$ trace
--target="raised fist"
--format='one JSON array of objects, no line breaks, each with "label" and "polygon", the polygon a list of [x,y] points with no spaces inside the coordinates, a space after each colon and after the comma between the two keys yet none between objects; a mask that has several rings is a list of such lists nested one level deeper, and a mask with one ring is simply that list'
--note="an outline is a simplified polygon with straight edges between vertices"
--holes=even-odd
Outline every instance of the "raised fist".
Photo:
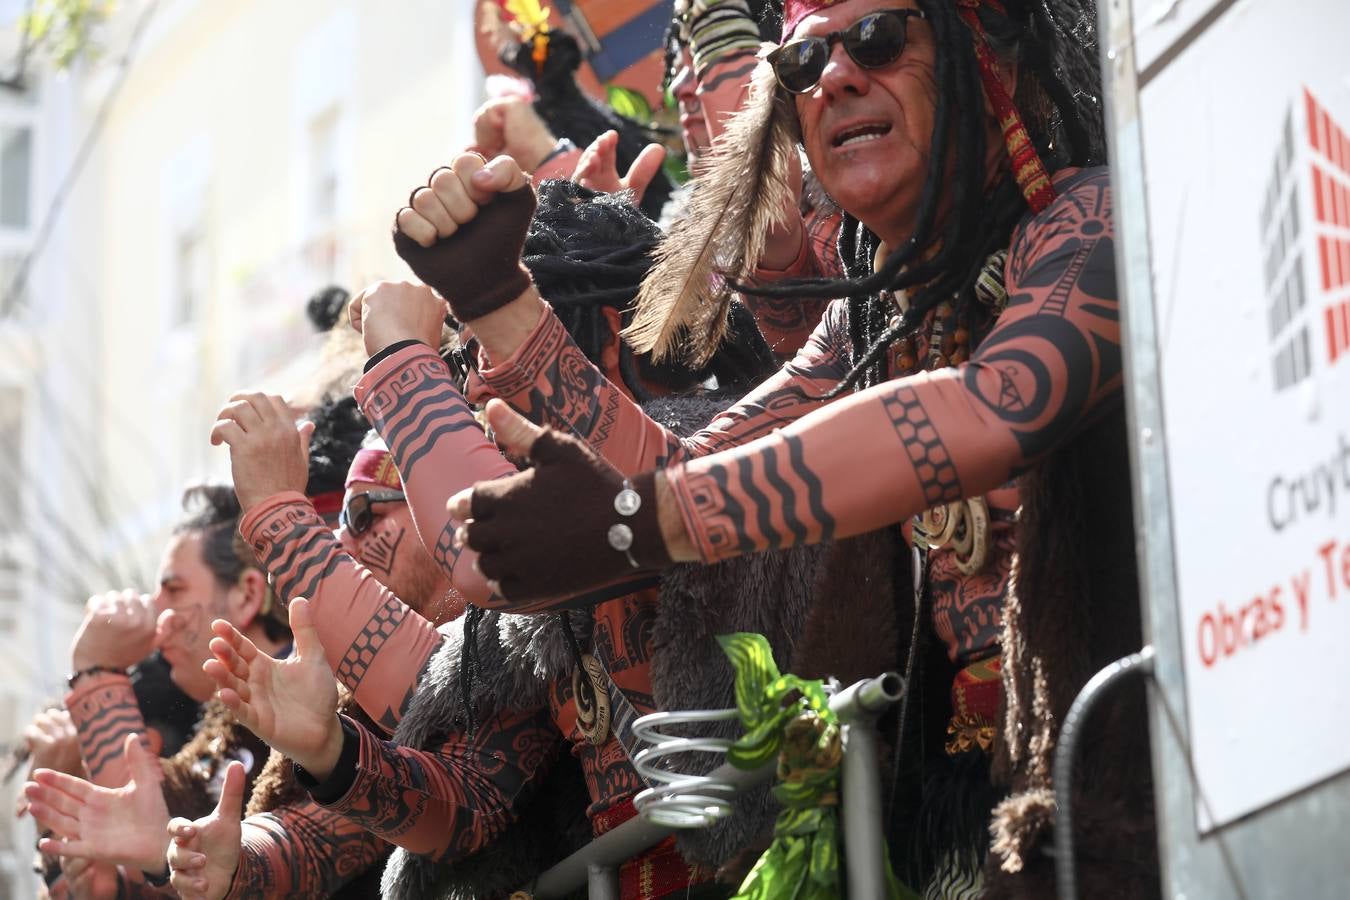
[{"label": "raised fist", "polygon": [[92,597],[87,601],[85,617],[74,639],[72,650],[72,666],[76,672],[96,665],[124,669],[140,661],[153,650],[157,615],[149,596],[129,589],[118,592],[114,591]]},{"label": "raised fist", "polygon": [[449,302],[454,315],[462,322],[471,322],[513,301],[529,288],[530,278],[520,261],[524,242],[535,207],[535,197],[528,180],[514,159],[501,155],[487,164],[478,154],[462,154],[449,166],[434,171],[427,185],[413,190],[408,206],[398,211],[393,239],[397,253],[420,279]]}]

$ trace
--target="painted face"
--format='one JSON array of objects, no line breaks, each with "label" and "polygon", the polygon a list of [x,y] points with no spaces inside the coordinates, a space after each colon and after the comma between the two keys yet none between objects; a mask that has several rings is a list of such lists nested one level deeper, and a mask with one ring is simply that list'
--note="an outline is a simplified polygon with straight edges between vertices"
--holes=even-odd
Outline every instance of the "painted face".
[{"label": "painted face", "polygon": [[692,161],[705,152],[710,144],[710,137],[701,101],[697,91],[697,82],[689,49],[685,47],[680,50],[678,68],[670,84],[670,90],[677,104],[682,138],[686,151]]},{"label": "painted face", "polygon": [[224,588],[206,563],[202,551],[202,533],[189,532],[173,538],[166,549],[159,568],[159,586],[152,600],[158,612],[172,611],[173,615],[161,625],[160,650],[171,668],[171,678],[185,693],[200,702],[210,698],[216,685],[201,669],[202,663],[211,657],[208,644],[212,636],[210,625],[215,618],[229,619],[231,592],[243,590],[237,587]]},{"label": "painted face", "polygon": [[[407,501],[389,500],[372,502],[370,525],[358,535],[348,527],[339,528],[338,537],[345,550],[370,571],[378,581],[413,609],[437,624],[445,616],[441,606],[449,587],[441,570],[425,549],[415,529]],[[361,494],[390,492],[388,487],[370,482],[353,482],[347,491],[347,499]]]},{"label": "painted face", "polygon": [[[938,95],[934,72],[936,49],[930,24],[914,17],[908,23],[906,46],[897,61],[877,69],[865,69],[854,62],[840,44],[835,43],[818,85],[795,98],[803,145],[815,173],[833,199],[892,245],[906,239],[912,231],[926,174]],[[845,29],[869,13],[883,9],[916,8],[912,0],[846,0],[805,18],[795,29],[793,37],[822,36]]]}]

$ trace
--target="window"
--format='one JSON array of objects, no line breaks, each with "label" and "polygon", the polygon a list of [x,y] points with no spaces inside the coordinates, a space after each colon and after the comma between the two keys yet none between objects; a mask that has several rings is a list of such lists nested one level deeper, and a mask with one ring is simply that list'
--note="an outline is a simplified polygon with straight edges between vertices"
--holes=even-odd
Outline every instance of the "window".
[{"label": "window", "polygon": [[30,194],[31,178],[32,130],[29,126],[0,125],[0,225],[6,228],[25,229],[30,226]]},{"label": "window", "polygon": [[339,186],[338,143],[338,112],[334,107],[311,119],[309,127],[309,213],[313,218],[312,233],[320,233],[327,230],[333,224],[337,214],[337,195]]},{"label": "window", "polygon": [[209,286],[209,279],[206,242],[201,227],[192,227],[178,232],[174,248],[174,293],[171,325],[177,327],[191,324],[203,311]]},{"label": "window", "polygon": [[13,292],[17,275],[26,263],[27,253],[0,251],[0,319],[11,316],[27,305],[28,288],[26,279],[17,292]]},{"label": "window", "polygon": [[0,538],[16,534],[24,519],[22,511],[24,474],[22,391],[16,387],[1,387],[0,392],[0,458],[8,462],[0,474]]}]

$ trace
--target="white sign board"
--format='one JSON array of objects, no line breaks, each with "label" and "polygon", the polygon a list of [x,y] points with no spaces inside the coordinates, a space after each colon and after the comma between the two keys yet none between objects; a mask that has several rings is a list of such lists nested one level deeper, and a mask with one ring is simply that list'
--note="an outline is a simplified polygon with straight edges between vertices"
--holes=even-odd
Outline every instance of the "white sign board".
[{"label": "white sign board", "polygon": [[1202,831],[1225,824],[1350,768],[1350,385],[1350,30],[1350,1],[1245,0],[1225,10],[1140,86],[1139,108],[1146,178],[1156,323],[1187,703],[1196,774],[1214,817],[1210,822],[1197,810]]}]

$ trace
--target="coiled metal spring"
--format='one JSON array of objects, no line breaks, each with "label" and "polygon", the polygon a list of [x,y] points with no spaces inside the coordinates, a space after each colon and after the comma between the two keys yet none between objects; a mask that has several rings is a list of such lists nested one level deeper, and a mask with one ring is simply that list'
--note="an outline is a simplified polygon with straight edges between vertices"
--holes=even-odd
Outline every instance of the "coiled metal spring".
[{"label": "coiled metal spring", "polygon": [[651,786],[634,797],[634,805],[645,820],[667,827],[684,829],[705,827],[729,815],[732,810],[731,799],[740,787],[735,781],[725,778],[727,766],[721,764],[706,775],[691,775],[670,770],[668,757],[689,753],[715,754],[723,758],[734,742],[730,739],[711,737],[689,737],[666,733],[657,729],[733,720],[738,717],[737,709],[655,712],[641,717],[633,723],[633,735],[650,746],[636,754],[634,761],[635,768]]}]

